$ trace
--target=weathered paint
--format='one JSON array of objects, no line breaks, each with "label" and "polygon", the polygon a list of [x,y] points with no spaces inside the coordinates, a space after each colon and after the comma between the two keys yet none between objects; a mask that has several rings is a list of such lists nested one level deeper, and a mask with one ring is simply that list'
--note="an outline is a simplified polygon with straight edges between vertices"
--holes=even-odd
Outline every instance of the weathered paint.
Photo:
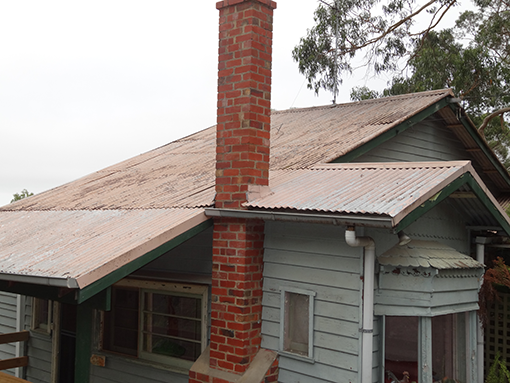
[{"label": "weathered paint", "polygon": [[[274,350],[279,349],[281,288],[299,289],[316,292],[313,347],[314,363],[304,362],[282,354],[279,363],[280,373],[278,381],[336,382],[357,381],[359,342],[359,331],[360,267],[358,251],[347,246],[343,239],[343,227],[281,223],[267,223],[266,232],[264,263],[263,321],[262,326],[263,339],[262,347]],[[375,344],[374,353],[378,352],[379,346]]]}]

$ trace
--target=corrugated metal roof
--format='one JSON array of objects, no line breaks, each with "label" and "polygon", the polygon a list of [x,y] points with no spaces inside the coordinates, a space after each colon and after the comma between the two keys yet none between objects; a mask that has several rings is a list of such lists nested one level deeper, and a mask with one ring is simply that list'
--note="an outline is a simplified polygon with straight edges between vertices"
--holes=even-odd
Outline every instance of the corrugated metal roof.
[{"label": "corrugated metal roof", "polygon": [[[155,235],[165,232],[159,238],[172,239],[173,227],[185,228],[190,223],[205,219],[202,207],[213,206],[214,196],[216,127],[212,127],[48,191],[0,208],[0,272],[52,278],[74,278],[80,286],[85,286],[132,259],[132,254],[143,255],[133,249],[151,250]],[[333,160],[366,143],[442,99],[453,94],[449,90],[440,90],[340,105],[274,112],[272,116],[271,163],[271,179],[275,187],[293,175],[284,169],[309,168]],[[386,205],[363,197],[367,203],[364,209],[359,200],[348,201],[349,209],[390,211],[390,199]],[[313,169],[313,173],[322,172],[325,191],[333,186],[326,175],[335,173],[325,169]],[[406,204],[406,199],[417,195],[410,192],[408,196],[393,201],[395,209]],[[324,200],[323,209],[329,209],[334,197]],[[436,177],[447,177],[447,169],[442,176],[436,171],[432,172]],[[422,185],[426,181],[408,175],[414,180]],[[338,196],[331,208],[335,208],[342,197]],[[409,185],[402,183],[398,187],[405,191]],[[30,213],[34,222],[25,219]],[[37,237],[44,242],[34,241]]]},{"label": "corrugated metal roof", "polygon": [[202,208],[194,209],[109,210],[93,211],[29,211],[1,212],[0,217],[0,274],[30,276],[36,278],[47,278],[67,281],[67,285],[77,284],[81,288],[93,282],[163,244],[207,219]]},{"label": "corrugated metal roof", "polygon": [[271,193],[264,197],[245,203],[245,207],[268,209],[289,209],[341,213],[385,215],[395,219],[405,211],[421,204],[434,195],[447,185],[467,171],[473,171],[468,161],[459,162],[385,163],[338,164],[319,165],[311,169],[275,172],[271,180]]},{"label": "corrugated metal roof", "polygon": [[271,150],[271,169],[301,168],[309,168],[318,163],[327,163],[359,147],[442,99],[453,94],[449,89],[437,91],[432,91],[343,104],[301,109],[293,109],[286,111],[272,113]]},{"label": "corrugated metal roof", "polygon": [[[215,153],[215,126],[199,132],[51,190],[3,207],[0,210],[48,210],[139,209],[212,206],[214,197]],[[450,90],[440,90],[352,103],[283,111],[272,113],[271,150],[271,169],[309,168],[319,163],[326,163],[343,155],[369,141],[443,98],[452,94]]]},{"label": "corrugated metal roof", "polygon": [[446,245],[431,241],[413,240],[404,246],[396,245],[377,258],[379,263],[384,266],[401,267],[413,267],[434,268],[439,270],[452,269],[483,268],[484,266],[471,257],[465,255]]}]

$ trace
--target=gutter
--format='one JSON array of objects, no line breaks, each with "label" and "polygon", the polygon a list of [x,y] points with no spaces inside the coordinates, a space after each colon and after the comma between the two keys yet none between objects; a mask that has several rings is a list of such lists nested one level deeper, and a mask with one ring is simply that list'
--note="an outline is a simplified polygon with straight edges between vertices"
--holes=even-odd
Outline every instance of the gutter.
[{"label": "gutter", "polygon": [[79,286],[75,278],[53,277],[44,277],[40,276],[24,275],[4,273],[0,273],[0,280],[16,282],[36,284],[39,285],[51,286],[67,288],[72,289],[78,289]]},{"label": "gutter", "polygon": [[354,225],[393,229],[393,220],[389,217],[374,217],[372,216],[364,217],[344,215],[322,214],[295,213],[293,212],[277,212],[253,210],[222,209],[212,208],[205,208],[205,215],[209,217],[225,217],[232,218],[255,219],[274,221],[301,222],[330,224],[342,226]]}]

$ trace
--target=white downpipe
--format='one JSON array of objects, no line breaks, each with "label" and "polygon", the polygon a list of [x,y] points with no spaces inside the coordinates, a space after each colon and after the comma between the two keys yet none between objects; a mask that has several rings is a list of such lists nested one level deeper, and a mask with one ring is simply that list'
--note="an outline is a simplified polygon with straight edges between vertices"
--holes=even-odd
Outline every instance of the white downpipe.
[{"label": "white downpipe", "polygon": [[374,300],[375,243],[373,239],[369,237],[356,237],[356,235],[354,227],[348,227],[345,233],[345,238],[348,245],[354,247],[364,247],[364,273],[363,292],[362,327],[361,331],[362,335],[362,340],[361,383],[372,383],[373,333],[373,329],[374,313],[373,315]]},{"label": "white downpipe", "polygon": [[[480,322],[477,325],[477,366],[478,382],[484,382],[484,333]],[[479,263],[484,264],[484,243],[476,243],[476,258]],[[483,276],[480,280],[480,288],[483,281]]]}]

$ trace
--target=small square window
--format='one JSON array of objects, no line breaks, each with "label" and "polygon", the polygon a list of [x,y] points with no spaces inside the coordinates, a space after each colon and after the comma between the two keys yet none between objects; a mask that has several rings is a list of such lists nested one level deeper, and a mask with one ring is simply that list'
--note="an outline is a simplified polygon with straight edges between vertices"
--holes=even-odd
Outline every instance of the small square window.
[{"label": "small square window", "polygon": [[280,288],[281,292],[280,351],[287,354],[308,359],[309,361],[313,360],[313,338],[314,298],[316,293],[312,291],[289,288]]}]

